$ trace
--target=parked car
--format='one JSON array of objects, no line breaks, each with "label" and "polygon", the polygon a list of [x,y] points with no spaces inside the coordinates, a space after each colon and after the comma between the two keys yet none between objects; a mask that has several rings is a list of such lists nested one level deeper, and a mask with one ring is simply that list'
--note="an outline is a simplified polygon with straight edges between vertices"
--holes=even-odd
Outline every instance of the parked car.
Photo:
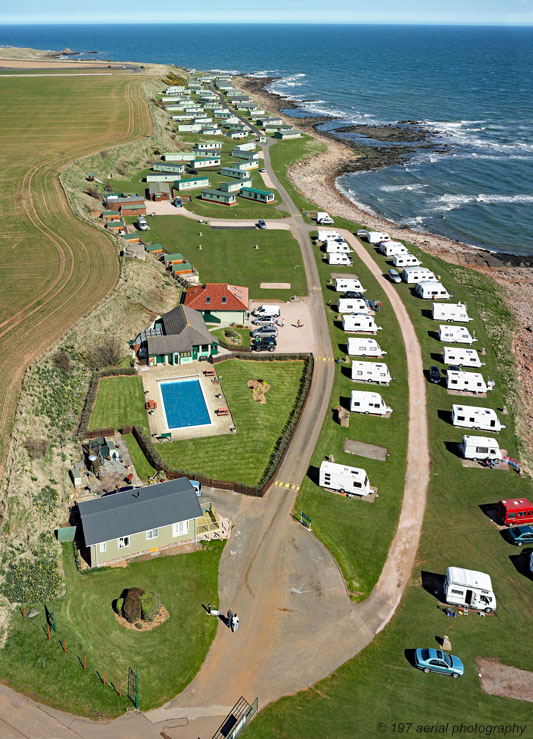
[{"label": "parked car", "polygon": [[364,301],[365,297],[364,294],[359,292],[353,291],[348,291],[344,293],[342,297],[344,298],[357,299],[363,299]]},{"label": "parked car", "polygon": [[462,371],[461,366],[451,365],[447,367],[447,372],[452,371]]},{"label": "parked car", "polygon": [[272,321],[273,317],[272,315],[264,315],[266,316],[261,316],[257,317],[252,320],[252,324],[258,326],[265,326],[272,325]]},{"label": "parked car", "polygon": [[194,175],[198,174],[198,171],[195,169],[188,169],[188,174]]},{"label": "parked car", "polygon": [[182,198],[180,197],[175,197],[173,201],[173,205],[176,207],[182,207]]},{"label": "parked car", "polygon": [[260,168],[259,170],[259,174],[260,173],[262,174],[266,172],[266,169],[264,168]]},{"label": "parked car", "polygon": [[266,224],[265,220],[261,219],[259,219],[257,223],[257,228],[262,229],[266,229]]},{"label": "parked car", "polygon": [[530,557],[529,568],[531,573],[533,574],[533,552],[531,552]]},{"label": "parked car", "polygon": [[461,660],[456,656],[447,653],[441,650],[431,648],[415,649],[414,659],[416,667],[427,674],[434,672],[449,675],[456,679],[464,674],[464,666]]},{"label": "parked car", "polygon": [[401,278],[399,273],[394,269],[389,269],[388,272],[389,279],[394,283],[399,283],[401,282]]},{"label": "parked car", "polygon": [[253,338],[257,337],[278,336],[278,330],[274,324],[270,323],[270,324],[265,325],[251,331],[251,337]]},{"label": "parked car", "polygon": [[268,351],[272,352],[275,350],[277,343],[275,337],[258,337],[260,336],[254,338],[251,346],[253,351]]},{"label": "parked car", "polygon": [[430,382],[437,384],[441,384],[441,375],[439,369],[435,366],[431,366],[429,370],[429,376]]},{"label": "parked car", "polygon": [[514,527],[508,530],[508,537],[510,542],[518,546],[522,546],[524,544],[533,544],[533,526],[529,525],[524,525],[522,526]]}]

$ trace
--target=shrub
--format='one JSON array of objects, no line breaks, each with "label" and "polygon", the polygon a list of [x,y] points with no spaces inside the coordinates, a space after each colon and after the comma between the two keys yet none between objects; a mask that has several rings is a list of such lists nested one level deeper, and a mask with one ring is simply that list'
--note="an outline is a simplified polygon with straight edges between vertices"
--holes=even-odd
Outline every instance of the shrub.
[{"label": "shrub", "polygon": [[125,598],[121,597],[115,601],[115,609],[118,614],[122,616],[123,614],[124,599]]},{"label": "shrub", "polygon": [[143,620],[152,621],[159,612],[161,607],[161,600],[159,594],[152,592],[145,592],[141,597],[142,616]]},{"label": "shrub", "polygon": [[131,623],[133,623],[141,619],[142,611],[141,598],[144,593],[144,590],[137,588],[129,588],[124,597],[123,609],[122,607],[124,617]]},{"label": "shrub", "polygon": [[86,190],[86,194],[95,199],[99,201],[101,198],[100,194],[97,188],[93,187],[87,187]]},{"label": "shrub", "polygon": [[104,337],[99,341],[94,344],[85,357],[88,366],[94,369],[117,365],[124,353],[122,343],[118,337],[111,335]]},{"label": "shrub", "polygon": [[24,445],[28,453],[32,459],[39,459],[43,458],[46,454],[49,448],[49,444],[48,440],[43,438],[31,437],[26,440]]},{"label": "shrub", "polygon": [[66,350],[62,349],[62,350],[57,351],[53,358],[55,366],[60,369],[67,374],[71,372],[73,368],[73,363],[72,359],[70,355]]}]

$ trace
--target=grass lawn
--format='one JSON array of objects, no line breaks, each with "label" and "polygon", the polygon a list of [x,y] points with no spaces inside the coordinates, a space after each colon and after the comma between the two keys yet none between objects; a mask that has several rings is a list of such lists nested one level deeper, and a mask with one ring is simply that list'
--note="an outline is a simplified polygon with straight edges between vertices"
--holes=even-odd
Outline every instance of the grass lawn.
[{"label": "grass lawn", "polygon": [[[322,142],[308,135],[302,135],[302,138],[283,141],[278,141],[276,145],[271,147],[270,152],[271,163],[279,179],[290,195],[297,207],[301,210],[306,210],[317,211],[317,205],[303,196],[292,183],[287,174],[287,169],[294,164],[300,161],[311,157],[326,150],[326,145]],[[306,217],[306,222],[312,223],[311,219]]]},{"label": "grass lawn", "polygon": [[[136,194],[146,199],[148,189],[150,184],[145,181],[146,176],[148,172],[152,171],[150,167],[146,167],[141,170],[135,171],[128,177],[121,177],[120,175],[116,174],[114,178],[107,180],[105,184],[109,184],[113,187],[113,191],[128,194]],[[154,161],[158,161],[159,157],[154,155]],[[101,188],[103,193],[103,188]]]},{"label": "grass lawn", "polygon": [[[307,295],[307,283],[299,246],[289,231],[276,231],[265,229],[235,231],[229,230],[213,230],[205,224],[199,224],[188,219],[170,215],[148,218],[150,229],[148,234],[150,241],[161,243],[166,250],[182,253],[199,272],[201,282],[225,282],[249,287],[250,297],[255,299],[268,298],[287,300],[293,295]],[[290,290],[265,290],[260,287],[260,282],[287,282],[291,284]],[[257,243],[259,249],[253,249]],[[200,243],[203,249],[198,249]]]},{"label": "grass lawn", "polygon": [[[2,678],[10,686],[56,708],[95,718],[112,717],[132,708],[127,696],[128,667],[139,670],[140,709],[145,710],[160,705],[180,692],[192,679],[200,667],[216,631],[217,619],[205,618],[202,603],[217,602],[218,563],[223,547],[221,542],[212,542],[209,547],[195,553],[161,557],[129,564],[127,568],[111,568],[82,575],[76,571],[71,543],[63,544],[63,562],[66,586],[66,595],[46,605],[54,611],[58,630],[47,640],[44,604],[36,604],[40,614],[32,619],[21,619],[18,611],[13,612],[7,642],[2,651]],[[138,632],[126,629],[117,623],[111,602],[120,596],[123,589],[134,586],[157,592],[171,615],[166,622],[152,631]],[[118,697],[119,681],[123,683],[123,698]],[[107,683],[104,688],[101,678],[105,669]],[[84,654],[87,659],[87,670],[82,669]],[[67,654],[61,649],[66,639]]]},{"label": "grass lawn", "polygon": [[[293,406],[303,369],[303,361],[275,361],[227,360],[216,367],[237,431],[233,434],[167,443],[158,447],[158,451],[170,465],[189,473],[195,473],[226,481],[233,481],[256,486],[268,464],[274,446]],[[263,379],[270,385],[265,406],[255,403],[247,386],[248,379]]]},{"label": "grass lawn", "polygon": [[[221,329],[217,329],[210,332],[215,336],[224,341],[237,350],[241,347],[250,346],[250,330],[248,329],[231,327],[229,328]],[[226,332],[230,332],[239,335],[241,339],[241,344],[234,344],[225,336]]]},{"label": "grass lawn", "polygon": [[119,376],[101,379],[97,396],[91,418],[89,430],[111,427],[118,429],[131,425],[142,425],[147,426],[147,420],[142,382],[141,378],[137,376]]},{"label": "grass lawn", "polygon": [[156,471],[150,464],[147,459],[134,436],[131,433],[123,436],[124,437],[132,460],[137,473],[142,480],[146,482]]}]

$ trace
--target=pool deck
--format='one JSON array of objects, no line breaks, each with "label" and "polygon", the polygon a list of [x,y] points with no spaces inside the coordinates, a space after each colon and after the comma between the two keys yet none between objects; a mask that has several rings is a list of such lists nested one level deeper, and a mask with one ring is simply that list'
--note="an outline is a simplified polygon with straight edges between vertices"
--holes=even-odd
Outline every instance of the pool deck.
[{"label": "pool deck", "polygon": [[[170,430],[174,441],[233,433],[234,424],[231,415],[223,416],[218,416],[216,412],[218,408],[228,407],[220,384],[214,383],[211,378],[204,376],[204,371],[214,366],[206,362],[194,362],[181,366],[162,366],[152,367],[140,372],[142,379],[146,400],[153,400],[157,401],[157,407],[152,414],[148,414],[149,432],[157,436],[168,431],[162,397],[160,389],[160,382],[173,379],[190,378],[199,379],[212,424],[195,427],[186,427]],[[216,397],[219,393],[222,397]]]}]

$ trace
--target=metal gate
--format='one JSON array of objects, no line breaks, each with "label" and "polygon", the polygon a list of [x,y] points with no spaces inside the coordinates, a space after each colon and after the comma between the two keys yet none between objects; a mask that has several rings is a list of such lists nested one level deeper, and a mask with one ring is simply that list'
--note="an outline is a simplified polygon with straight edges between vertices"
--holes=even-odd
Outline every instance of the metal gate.
[{"label": "metal gate", "polygon": [[130,667],[128,670],[128,697],[132,702],[137,710],[139,707],[139,702],[138,679],[138,670],[134,670]]},{"label": "metal gate", "polygon": [[258,709],[258,697],[251,704],[247,702],[242,695],[224,720],[222,724],[214,735],[212,739],[237,739],[254,716]]}]

